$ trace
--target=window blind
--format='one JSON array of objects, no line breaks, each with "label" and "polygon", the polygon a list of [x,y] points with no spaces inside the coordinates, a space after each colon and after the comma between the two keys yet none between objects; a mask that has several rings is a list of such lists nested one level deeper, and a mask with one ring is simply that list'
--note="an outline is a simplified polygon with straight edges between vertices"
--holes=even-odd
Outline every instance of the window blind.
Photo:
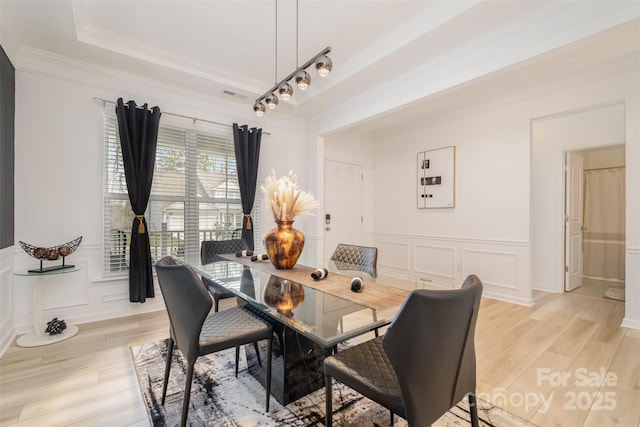
[{"label": "window blind", "polygon": [[[150,198],[145,217],[148,228],[153,263],[167,254],[188,262],[194,262],[199,259],[200,245],[203,240],[221,240],[240,237],[243,218],[231,129],[212,132],[192,127],[167,126],[161,123],[159,129],[155,168]],[[127,270],[129,257],[129,246],[133,215],[129,201],[115,113],[105,108],[104,117],[105,163],[104,234],[104,274],[117,274]]]}]

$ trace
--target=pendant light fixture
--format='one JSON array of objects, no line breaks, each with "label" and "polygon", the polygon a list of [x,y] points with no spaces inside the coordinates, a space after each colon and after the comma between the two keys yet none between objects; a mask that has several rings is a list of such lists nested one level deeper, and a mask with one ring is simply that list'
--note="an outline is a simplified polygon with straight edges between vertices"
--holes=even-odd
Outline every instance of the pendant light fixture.
[{"label": "pendant light fixture", "polygon": [[290,100],[293,94],[293,89],[289,83],[285,82],[286,83],[283,83],[279,86],[278,91],[282,100]]},{"label": "pendant light fixture", "polygon": [[[274,64],[275,68],[274,77],[274,81],[277,82],[277,78],[278,74],[277,72],[278,52],[277,45],[278,47],[278,35],[277,31],[278,17],[278,2],[279,1],[275,0],[275,26],[274,30],[275,34],[275,49]],[[276,95],[277,90],[272,89],[272,93],[265,98],[265,102],[268,109],[272,110],[277,107],[279,102],[277,94]],[[274,87],[279,86],[276,82]]]},{"label": "pendant light fixture", "polygon": [[[306,70],[302,69],[296,73],[295,77],[295,81],[298,88],[303,91],[307,89],[311,83],[311,78]],[[296,67],[299,67],[299,62],[298,58],[299,52],[299,15],[298,0],[296,0]]]},{"label": "pendant light fixture", "polygon": [[332,60],[325,55],[323,55],[317,59],[315,65],[316,69],[318,73],[321,77],[325,77],[329,75],[331,73],[332,69]]},{"label": "pendant light fixture", "polygon": [[297,87],[301,90],[306,90],[309,86],[311,83],[311,79],[310,75],[305,71],[307,70],[301,70],[296,74],[295,79]]},{"label": "pendant light fixture", "polygon": [[278,98],[276,94],[272,93],[266,97],[265,101],[267,108],[271,110],[275,109],[278,105]]},{"label": "pendant light fixture", "polygon": [[256,116],[261,117],[265,115],[266,109],[265,104],[260,101],[256,101],[253,108],[256,115]]},{"label": "pendant light fixture", "polygon": [[[305,70],[315,63],[315,69],[321,77],[326,77],[332,72],[332,60],[326,55],[331,52],[331,48],[327,47],[321,51],[301,66],[299,66],[298,59],[299,44],[298,41],[298,25],[299,21],[298,16],[298,6],[299,0],[296,0],[296,69],[286,77],[275,85],[256,100],[253,107],[255,114],[259,117],[264,115],[267,108],[272,110],[277,108],[279,102],[278,95],[285,101],[289,100],[293,95],[293,89],[289,81],[294,80],[297,87],[301,90],[306,90],[311,83],[311,75]],[[275,0],[275,79],[277,79],[277,0]]]}]

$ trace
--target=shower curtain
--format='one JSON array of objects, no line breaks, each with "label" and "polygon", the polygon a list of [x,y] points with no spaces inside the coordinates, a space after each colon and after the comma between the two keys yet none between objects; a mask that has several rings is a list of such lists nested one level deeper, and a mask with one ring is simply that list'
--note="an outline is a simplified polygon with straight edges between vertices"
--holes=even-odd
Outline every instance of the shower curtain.
[{"label": "shower curtain", "polygon": [[583,238],[584,250],[584,277],[601,280],[624,282],[625,278],[625,171],[624,167],[585,170],[584,225],[585,229]]}]

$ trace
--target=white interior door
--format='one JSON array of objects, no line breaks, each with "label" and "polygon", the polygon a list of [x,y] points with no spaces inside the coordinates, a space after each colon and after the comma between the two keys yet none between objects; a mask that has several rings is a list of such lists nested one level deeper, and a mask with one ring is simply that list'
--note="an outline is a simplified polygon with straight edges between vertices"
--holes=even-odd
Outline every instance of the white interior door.
[{"label": "white interior door", "polygon": [[338,243],[362,244],[362,187],[363,176],[361,166],[352,164],[329,160],[325,160],[325,234],[325,266],[334,251]]},{"label": "white interior door", "polygon": [[584,160],[581,154],[574,152],[565,152],[565,207],[564,211],[565,225],[565,278],[564,285],[565,291],[570,291],[582,285],[583,265],[583,237],[582,233],[583,217],[583,182]]}]

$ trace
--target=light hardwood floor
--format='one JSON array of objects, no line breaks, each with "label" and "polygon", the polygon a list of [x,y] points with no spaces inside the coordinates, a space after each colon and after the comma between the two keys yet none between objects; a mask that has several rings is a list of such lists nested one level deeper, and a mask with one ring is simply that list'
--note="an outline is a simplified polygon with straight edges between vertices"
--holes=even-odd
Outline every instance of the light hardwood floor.
[{"label": "light hardwood floor", "polygon": [[[624,303],[576,295],[539,293],[534,307],[525,307],[483,298],[476,333],[478,376],[478,395],[540,426],[638,426],[640,422],[640,331],[620,327],[624,309]],[[168,321],[164,312],[154,313],[80,325],[80,334],[66,341],[38,348],[20,348],[12,346],[0,360],[0,425],[37,426],[149,426],[148,419],[140,394],[130,355],[130,346],[165,338],[168,333]]]}]

